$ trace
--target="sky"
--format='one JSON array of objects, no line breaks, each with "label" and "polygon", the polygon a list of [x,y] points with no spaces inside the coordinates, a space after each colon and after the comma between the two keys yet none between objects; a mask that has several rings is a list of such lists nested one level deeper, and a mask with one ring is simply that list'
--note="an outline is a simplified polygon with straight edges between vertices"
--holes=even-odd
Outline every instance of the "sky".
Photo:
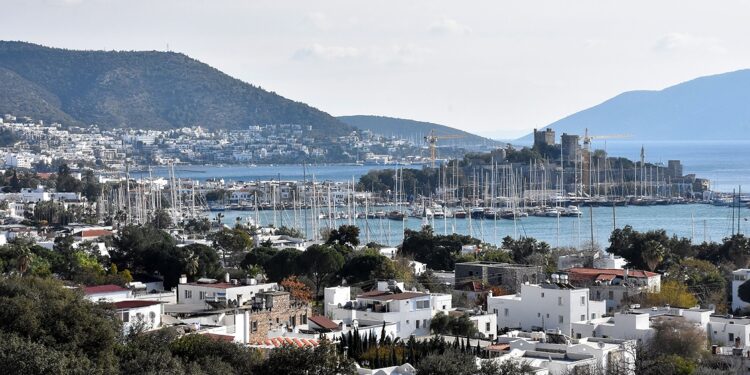
[{"label": "sky", "polygon": [[495,138],[515,138],[628,90],[659,89],[704,75],[750,68],[750,21],[750,0],[729,0],[718,2],[682,0],[640,1],[589,0],[391,1],[235,0],[0,0],[0,40],[18,40],[71,49],[142,50],[169,50],[184,53],[237,78],[336,115],[372,114],[434,122]]}]

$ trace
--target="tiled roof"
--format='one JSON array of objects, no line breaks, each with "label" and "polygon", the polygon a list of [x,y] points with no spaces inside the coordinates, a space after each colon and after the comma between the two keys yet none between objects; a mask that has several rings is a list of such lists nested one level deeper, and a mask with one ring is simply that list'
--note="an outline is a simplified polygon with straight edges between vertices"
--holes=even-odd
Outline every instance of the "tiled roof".
[{"label": "tiled roof", "polygon": [[372,297],[376,296],[385,295],[390,293],[392,292],[377,290],[373,290],[371,291],[365,292],[359,295],[359,297]]},{"label": "tiled roof", "polygon": [[116,309],[128,309],[144,307],[160,304],[161,302],[157,301],[139,300],[128,300],[115,302],[113,304]]},{"label": "tiled roof", "polygon": [[[566,271],[569,276],[577,278],[589,278],[593,279],[600,275],[610,275],[618,277],[624,277],[625,270],[621,269],[607,269],[585,268],[571,268]],[[639,278],[647,278],[659,275],[659,274],[652,272],[640,270],[628,270],[628,277]]]},{"label": "tiled roof", "polygon": [[230,335],[226,335],[213,333],[205,333],[204,335],[216,341],[219,341],[230,342],[234,341],[234,336]]},{"label": "tiled roof", "polygon": [[381,301],[394,300],[405,300],[414,298],[421,297],[429,296],[429,294],[417,292],[405,292],[403,293],[391,294],[387,294],[375,296],[367,297],[367,299],[372,299]]},{"label": "tiled roof", "polygon": [[90,229],[86,230],[82,230],[79,235],[83,238],[87,238],[104,236],[113,234],[111,230],[99,229]]},{"label": "tiled roof", "polygon": [[129,290],[119,286],[111,284],[106,284],[108,285],[88,286],[83,288],[85,294],[88,295],[106,293],[124,292]]},{"label": "tiled roof", "polygon": [[340,327],[336,323],[324,316],[314,316],[308,318],[308,321],[312,321],[314,323],[318,326],[325,329],[332,330],[336,330]]},{"label": "tiled roof", "polygon": [[290,346],[294,346],[299,348],[306,347],[315,347],[319,345],[318,340],[312,339],[297,338],[281,337],[277,337],[271,339],[261,340],[249,343],[250,345],[261,346],[275,347]]}]

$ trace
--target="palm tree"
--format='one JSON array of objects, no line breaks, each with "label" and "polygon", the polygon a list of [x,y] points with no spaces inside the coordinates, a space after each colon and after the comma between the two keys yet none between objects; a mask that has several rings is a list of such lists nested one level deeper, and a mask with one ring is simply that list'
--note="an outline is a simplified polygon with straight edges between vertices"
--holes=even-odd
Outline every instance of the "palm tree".
[{"label": "palm tree", "polygon": [[648,240],[644,245],[644,247],[641,253],[641,257],[650,271],[654,271],[658,265],[662,262],[665,254],[665,250],[663,246],[659,242],[652,240]]},{"label": "palm tree", "polygon": [[31,264],[31,259],[32,255],[30,250],[27,246],[21,245],[18,248],[18,253],[16,259],[16,263],[18,272],[22,275],[26,273],[29,268]]},{"label": "palm tree", "polygon": [[192,276],[196,275],[199,271],[200,265],[198,257],[193,253],[191,252],[189,256],[186,258],[184,268],[185,272],[188,276]]}]

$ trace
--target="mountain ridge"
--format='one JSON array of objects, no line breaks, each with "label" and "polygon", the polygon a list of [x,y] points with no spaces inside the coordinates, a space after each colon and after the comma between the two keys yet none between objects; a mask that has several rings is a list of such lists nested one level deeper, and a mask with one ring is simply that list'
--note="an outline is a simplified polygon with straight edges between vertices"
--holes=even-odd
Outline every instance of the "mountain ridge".
[{"label": "mountain ridge", "polygon": [[236,129],[258,124],[295,123],[312,126],[319,134],[338,135],[350,131],[351,127],[324,112],[303,103],[291,100],[223,73],[217,69],[181,53],[152,51],[90,51],[60,49],[23,42],[0,41],[0,83],[15,95],[0,94],[0,112],[21,115],[71,125],[97,124],[104,128],[135,127],[150,129],[167,129],[199,125],[214,129]]},{"label": "mountain ridge", "polygon": [[[572,114],[541,128],[551,128],[560,134],[563,132],[582,135],[588,127],[590,134],[614,134],[627,133],[637,140],[697,140],[701,139],[724,140],[750,139],[750,90],[750,68],[699,77],[658,90],[634,90],[624,92],[593,106]],[[533,140],[533,135],[529,134],[516,140],[528,142]]]},{"label": "mountain ridge", "polygon": [[497,141],[455,128],[445,125],[415,120],[384,116],[370,115],[351,115],[347,116],[337,116],[338,119],[350,125],[363,130],[369,130],[377,134],[384,136],[395,136],[406,139],[410,139],[421,140],[424,136],[428,135],[431,130],[435,130],[436,135],[462,136],[462,138],[448,139],[438,141],[438,145],[456,146],[465,147],[488,146],[499,145]]}]

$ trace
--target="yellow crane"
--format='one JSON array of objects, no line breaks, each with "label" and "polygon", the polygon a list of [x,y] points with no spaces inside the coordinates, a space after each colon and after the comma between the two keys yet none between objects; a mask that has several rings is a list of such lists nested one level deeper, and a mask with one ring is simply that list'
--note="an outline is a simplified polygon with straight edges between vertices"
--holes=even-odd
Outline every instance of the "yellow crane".
[{"label": "yellow crane", "polygon": [[584,150],[590,150],[590,144],[592,140],[621,139],[629,138],[632,136],[628,134],[621,134],[599,135],[589,135],[587,127],[583,138],[583,146]]},{"label": "yellow crane", "polygon": [[590,135],[586,127],[583,138],[583,147],[581,151],[581,192],[588,191],[591,196],[593,186],[591,172],[591,143],[592,140],[623,139],[632,137],[628,134],[591,135]]},{"label": "yellow crane", "polygon": [[465,137],[459,134],[447,135],[436,135],[433,128],[428,135],[423,138],[428,145],[432,166],[434,169],[437,153],[437,144],[438,140],[445,139],[456,139]]}]

